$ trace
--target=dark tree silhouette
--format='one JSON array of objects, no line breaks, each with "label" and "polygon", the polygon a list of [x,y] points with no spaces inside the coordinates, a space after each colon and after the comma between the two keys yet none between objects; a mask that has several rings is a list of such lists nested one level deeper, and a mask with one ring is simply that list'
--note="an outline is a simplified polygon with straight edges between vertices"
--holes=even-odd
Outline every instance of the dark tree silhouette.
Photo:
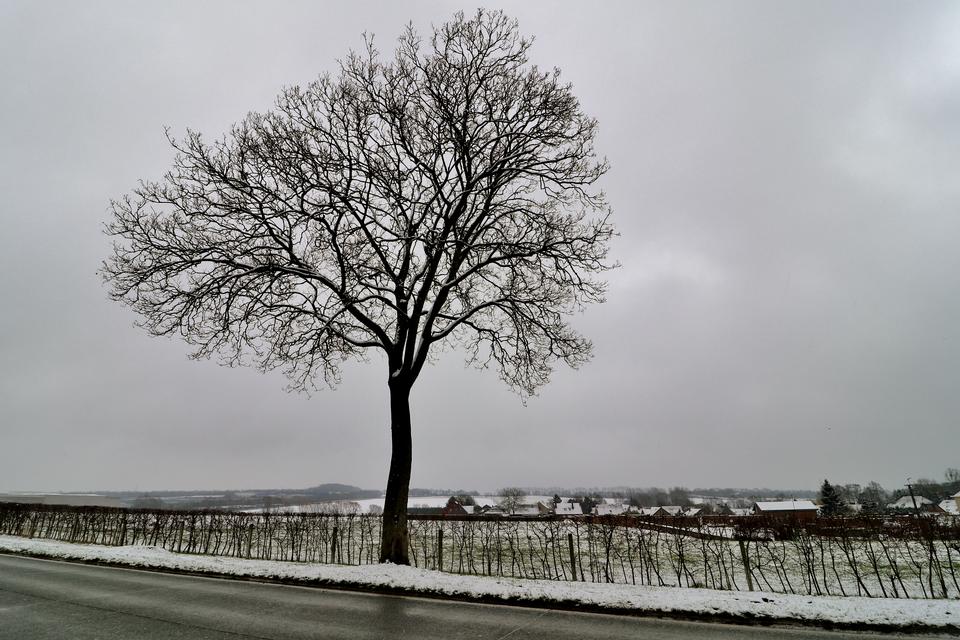
[{"label": "dark tree silhouette", "polygon": [[460,13],[424,41],[408,26],[392,60],[382,61],[372,42],[340,63],[340,74],[284,90],[269,113],[252,113],[213,143],[189,129],[181,140],[167,135],[177,154],[172,169],[159,181],[142,182],[131,194],[112,203],[113,253],[101,269],[115,299],[131,306],[152,335],[179,335],[195,347],[194,357],[219,356],[228,365],[251,361],[265,370],[281,368],[296,389],[337,383],[342,362],[380,351],[388,367],[392,449],[384,512],[381,560],[408,564],[406,511],[412,454],[409,394],[434,345],[444,340],[462,347],[469,361],[481,367],[496,364],[504,381],[525,395],[547,382],[556,360],[576,368],[590,356],[591,343],[567,325],[564,316],[602,298],[606,287],[598,275],[609,267],[606,250],[613,232],[604,195],[591,188],[608,166],[594,155],[595,121],[585,115],[557,70],[543,71],[527,63],[530,42],[519,35],[516,23],[499,12],[480,11],[469,18]]},{"label": "dark tree silhouette", "polygon": [[873,514],[882,512],[887,502],[888,494],[879,483],[871,480],[862,491],[860,497],[860,501],[863,506],[863,512]]},{"label": "dark tree silhouette", "polygon": [[515,513],[517,509],[523,504],[526,497],[526,493],[523,489],[516,487],[507,487],[500,490],[498,495],[500,499],[498,504],[505,511],[510,514]]},{"label": "dark tree silhouette", "polygon": [[846,515],[849,509],[843,500],[838,489],[825,479],[820,490],[821,510],[821,514],[826,517],[832,517]]},{"label": "dark tree silhouette", "polygon": [[459,505],[464,506],[476,506],[476,502],[475,498],[471,495],[467,494],[459,494],[454,496],[449,499],[456,501]]}]

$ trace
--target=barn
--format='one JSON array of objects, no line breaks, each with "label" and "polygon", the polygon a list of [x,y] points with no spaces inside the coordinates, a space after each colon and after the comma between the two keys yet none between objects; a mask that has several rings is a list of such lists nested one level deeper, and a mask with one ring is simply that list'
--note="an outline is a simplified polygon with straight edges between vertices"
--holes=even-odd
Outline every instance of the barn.
[{"label": "barn", "polygon": [[766,516],[785,520],[802,521],[810,521],[816,519],[819,509],[819,507],[810,500],[786,500],[782,501],[765,501],[753,503],[753,514]]}]

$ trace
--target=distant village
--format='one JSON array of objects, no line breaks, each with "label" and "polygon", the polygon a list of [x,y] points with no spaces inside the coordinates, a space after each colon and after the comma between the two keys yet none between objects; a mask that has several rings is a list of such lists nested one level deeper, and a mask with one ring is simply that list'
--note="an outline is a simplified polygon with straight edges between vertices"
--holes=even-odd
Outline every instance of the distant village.
[{"label": "distant village", "polygon": [[[507,487],[492,495],[457,490],[411,489],[407,514],[424,517],[471,517],[532,518],[566,516],[614,516],[651,518],[725,516],[744,517],[756,515],[804,520],[820,517],[868,515],[937,515],[947,517],[960,515],[960,469],[947,469],[941,482],[921,478],[889,493],[876,483],[834,485],[824,479],[819,491],[784,492],[770,489],[652,489],[566,490],[559,488],[551,495],[541,490]],[[186,510],[212,510],[256,513],[271,512],[380,514],[383,506],[383,492],[341,484],[325,484],[300,490],[204,491],[109,492],[85,493],[68,492],[0,494],[0,502],[78,506]]]},{"label": "distant village", "polygon": [[[728,502],[705,502],[700,506],[667,505],[647,507],[637,507],[620,498],[604,498],[598,501],[581,502],[574,498],[536,496],[534,502],[527,501],[513,505],[509,499],[495,504],[464,504],[463,497],[451,496],[442,507],[414,506],[408,508],[408,514],[423,516],[490,516],[513,517],[572,516],[592,515],[597,516],[674,517],[695,517],[707,515],[742,516],[762,515],[788,518],[801,521],[824,515],[824,503],[820,500],[802,499],[755,501],[749,507],[731,507]],[[960,490],[952,496],[937,503],[922,496],[905,496],[885,505],[881,512],[892,514],[960,515]],[[846,504],[846,513],[837,515],[854,515],[863,512],[863,505],[856,503]],[[341,505],[341,510],[354,511],[349,505]]]}]

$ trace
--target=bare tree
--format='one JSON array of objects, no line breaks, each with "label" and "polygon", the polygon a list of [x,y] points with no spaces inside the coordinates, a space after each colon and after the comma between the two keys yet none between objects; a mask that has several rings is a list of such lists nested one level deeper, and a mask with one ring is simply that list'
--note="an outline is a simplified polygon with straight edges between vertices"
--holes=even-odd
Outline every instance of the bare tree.
[{"label": "bare tree", "polygon": [[883,487],[875,481],[870,481],[860,493],[859,500],[863,506],[864,513],[877,513],[883,510],[885,504],[887,503],[888,495]]},{"label": "bare tree", "polygon": [[507,487],[500,490],[498,494],[500,500],[498,504],[505,511],[511,514],[515,513],[518,507],[522,505],[526,497],[526,493],[523,489],[515,487]]},{"label": "bare tree", "polygon": [[608,166],[594,154],[595,121],[585,115],[557,70],[543,71],[527,63],[530,42],[519,35],[516,23],[499,12],[479,11],[470,18],[459,13],[424,42],[410,26],[400,38],[393,60],[383,61],[372,43],[341,61],[339,74],[283,91],[271,112],[251,114],[213,143],[190,129],[181,140],[167,135],[177,154],[173,167],[161,180],[143,182],[130,194],[112,203],[113,252],[102,268],[113,298],[131,305],[150,334],[179,335],[196,347],[194,358],[217,356],[230,365],[251,361],[265,370],[281,368],[296,389],[337,382],[342,361],[381,352],[389,369],[392,454],[385,500],[381,560],[408,564],[406,514],[412,451],[409,394],[434,345],[444,340],[463,348],[469,361],[483,368],[495,363],[504,382],[526,395],[547,381],[556,360],[577,368],[590,356],[591,343],[566,324],[564,316],[603,298],[608,242],[613,233],[606,200],[592,187]]}]

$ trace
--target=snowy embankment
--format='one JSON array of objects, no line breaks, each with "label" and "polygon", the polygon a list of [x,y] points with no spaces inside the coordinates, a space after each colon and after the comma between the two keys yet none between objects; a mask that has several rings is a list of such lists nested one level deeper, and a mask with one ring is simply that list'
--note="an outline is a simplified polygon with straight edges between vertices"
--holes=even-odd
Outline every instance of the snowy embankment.
[{"label": "snowy embankment", "polygon": [[735,620],[747,622],[790,622],[856,628],[930,630],[960,632],[960,600],[921,600],[792,595],[668,587],[659,587],[468,576],[393,565],[341,566],[180,554],[149,546],[114,547],[77,544],[0,535],[0,551],[143,568],[254,578],[322,586],[363,588],[433,596],[443,596],[478,601],[551,606],[609,612]]}]

